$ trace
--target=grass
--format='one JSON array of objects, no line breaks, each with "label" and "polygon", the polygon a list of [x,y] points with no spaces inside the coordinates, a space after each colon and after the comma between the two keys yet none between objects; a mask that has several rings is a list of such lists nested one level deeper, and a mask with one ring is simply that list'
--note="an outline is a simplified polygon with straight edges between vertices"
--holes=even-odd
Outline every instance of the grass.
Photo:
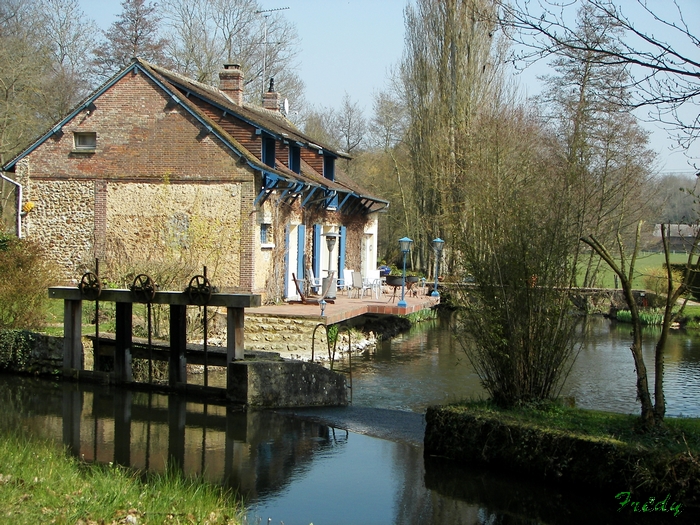
[{"label": "grass", "polygon": [[482,413],[488,416],[497,416],[500,420],[529,425],[597,438],[609,439],[647,448],[661,450],[674,454],[690,451],[693,456],[700,456],[700,418],[665,418],[663,426],[650,432],[639,432],[639,416],[567,407],[560,403],[546,403],[534,406],[506,409],[501,408],[488,401],[467,402],[456,405],[469,411]]},{"label": "grass", "polygon": [[[633,288],[638,289],[645,289],[645,277],[655,274],[662,269],[665,262],[665,258],[663,253],[655,252],[641,252],[637,258],[635,266],[635,273],[633,281]],[[615,288],[615,279],[613,271],[604,263],[600,266],[599,286],[605,288]],[[670,260],[672,264],[679,263],[685,263],[688,256],[684,253],[671,253]]]},{"label": "grass", "polygon": [[[64,301],[52,299],[49,302],[46,319],[46,325],[42,328],[42,332],[54,336],[63,336],[64,330],[63,326],[64,306]],[[100,332],[115,332],[115,304],[102,302],[100,305]],[[82,334],[94,334],[95,330],[94,318],[95,308],[95,303],[91,301],[83,301],[82,324]]]},{"label": "grass", "polygon": [[141,478],[137,472],[113,465],[105,466],[84,463],[71,456],[51,442],[33,439],[11,432],[0,435],[0,521],[16,524],[48,523],[94,525],[107,523],[170,524],[241,524],[241,504],[228,491],[199,480],[187,479],[174,472]]}]

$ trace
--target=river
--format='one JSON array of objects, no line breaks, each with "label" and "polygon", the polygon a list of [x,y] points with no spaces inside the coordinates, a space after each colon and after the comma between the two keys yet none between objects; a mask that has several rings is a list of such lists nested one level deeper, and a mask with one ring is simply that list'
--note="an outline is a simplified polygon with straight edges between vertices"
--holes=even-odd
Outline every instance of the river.
[{"label": "river", "polygon": [[[424,458],[420,438],[413,429],[403,433],[391,424],[405,420],[415,424],[429,405],[485,396],[463,351],[443,322],[420,323],[409,333],[383,343],[374,351],[353,360],[353,405],[345,414],[358,415],[357,421],[346,426],[283,411],[238,411],[167,396],[0,375],[0,425],[20,428],[64,443],[75,455],[88,461],[115,462],[150,471],[162,471],[168,463],[178,465],[184,472],[237,489],[246,499],[248,523],[275,524],[436,524],[665,523],[682,523],[690,516],[642,515],[618,512],[614,495],[592,495],[458,465],[434,458]],[[581,331],[583,343],[563,391],[581,407],[636,413],[634,368],[630,352],[630,326],[593,318]],[[700,416],[697,400],[700,389],[700,339],[680,331],[672,333],[666,364],[665,381],[669,416]],[[645,331],[645,358],[651,364],[656,332]],[[384,440],[372,436],[374,428],[389,428]],[[376,423],[365,429],[361,422],[372,415]]]}]

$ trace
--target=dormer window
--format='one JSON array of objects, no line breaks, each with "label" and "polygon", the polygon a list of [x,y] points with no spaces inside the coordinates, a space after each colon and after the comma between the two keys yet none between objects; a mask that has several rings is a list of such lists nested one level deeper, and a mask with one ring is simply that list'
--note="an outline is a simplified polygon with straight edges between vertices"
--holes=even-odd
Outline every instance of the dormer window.
[{"label": "dormer window", "polygon": [[96,132],[74,132],[74,150],[78,151],[85,152],[95,151],[96,147]]},{"label": "dormer window", "polygon": [[301,161],[301,148],[298,146],[290,144],[289,151],[289,169],[295,173],[300,173]]},{"label": "dormer window", "polygon": [[323,172],[323,177],[333,182],[335,178],[335,157],[328,155],[324,155]]},{"label": "dormer window", "polygon": [[275,167],[275,139],[268,137],[262,137],[262,159],[263,163],[273,168]]}]

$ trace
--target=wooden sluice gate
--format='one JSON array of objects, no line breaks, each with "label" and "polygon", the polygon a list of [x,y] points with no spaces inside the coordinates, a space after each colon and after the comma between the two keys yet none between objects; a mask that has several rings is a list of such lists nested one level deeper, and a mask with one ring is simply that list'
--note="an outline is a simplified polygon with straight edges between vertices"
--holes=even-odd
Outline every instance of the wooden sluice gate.
[{"label": "wooden sluice gate", "polygon": [[[204,397],[210,401],[260,407],[335,406],[347,404],[346,380],[344,376],[314,363],[281,359],[277,353],[268,355],[246,354],[244,348],[244,330],[245,308],[261,306],[261,295],[217,293],[204,275],[194,277],[185,291],[157,291],[154,283],[145,275],[137,276],[131,289],[103,289],[97,273],[87,272],[78,287],[49,287],[49,298],[64,300],[64,341],[62,374],[64,378],[158,390],[175,391]],[[86,370],[84,366],[82,319],[83,301],[94,301],[96,309],[96,329],[93,341],[94,370]],[[226,308],[227,346],[210,349],[207,342],[207,307]],[[170,306],[170,341],[153,342],[151,336],[151,308],[153,304]],[[187,309],[190,305],[202,307],[204,345],[192,345],[187,342]],[[99,334],[99,303],[115,302],[115,333],[112,339]],[[139,340],[133,336],[133,303],[148,305],[148,341]],[[210,366],[223,367],[226,372],[226,387],[213,387],[208,384],[208,370]],[[204,365],[204,385],[187,384],[187,363]],[[148,381],[140,381],[134,378],[132,363],[133,358],[147,360],[149,366]],[[167,384],[153,382],[152,367],[154,361],[168,361]],[[102,362],[107,354],[113,359],[109,371]]]},{"label": "wooden sluice gate", "polygon": [[[134,382],[131,365],[133,356],[132,349],[136,346],[143,352],[144,342],[134,344],[132,320],[133,304],[143,302],[136,299],[130,289],[102,289],[98,301],[115,303],[116,326],[113,356],[113,371],[106,373],[99,371],[99,350],[95,352],[96,369],[90,373],[83,367],[82,326],[82,303],[85,298],[80,289],[73,287],[51,287],[49,291],[49,297],[64,300],[64,347],[63,366],[64,376],[86,378],[91,375],[102,381],[108,379],[110,383],[121,384]],[[172,389],[187,388],[187,354],[193,355],[187,344],[187,306],[198,304],[186,292],[164,291],[155,291],[150,304],[170,305],[170,340],[166,356],[160,345],[152,345],[157,359],[168,358],[168,384]],[[228,367],[231,362],[244,359],[244,308],[260,306],[260,295],[212,293],[207,302],[207,306],[226,308],[227,336],[225,356],[221,348],[213,357],[211,365]],[[203,365],[205,359],[203,355],[192,360]],[[94,338],[96,349],[103,338],[99,335]]]}]

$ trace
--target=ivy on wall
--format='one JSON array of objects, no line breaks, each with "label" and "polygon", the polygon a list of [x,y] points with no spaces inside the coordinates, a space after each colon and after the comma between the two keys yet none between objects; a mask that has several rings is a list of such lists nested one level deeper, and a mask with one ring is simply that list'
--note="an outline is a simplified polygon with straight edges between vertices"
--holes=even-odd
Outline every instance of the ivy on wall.
[{"label": "ivy on wall", "polygon": [[30,361],[31,353],[34,345],[35,334],[25,330],[11,329],[0,330],[0,368],[21,371],[26,369]]}]

